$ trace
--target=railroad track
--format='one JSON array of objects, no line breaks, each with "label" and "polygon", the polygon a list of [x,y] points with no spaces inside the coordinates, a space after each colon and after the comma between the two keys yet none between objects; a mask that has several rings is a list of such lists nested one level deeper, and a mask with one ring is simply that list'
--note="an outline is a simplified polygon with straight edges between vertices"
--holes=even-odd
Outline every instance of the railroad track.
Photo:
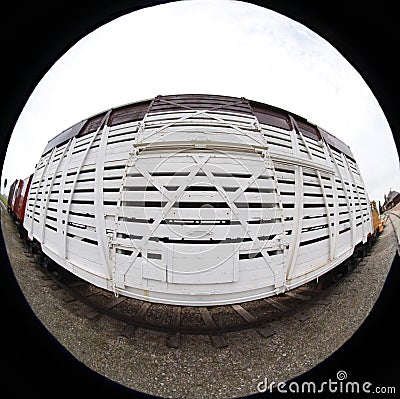
[{"label": "railroad track", "polygon": [[131,338],[139,328],[161,332],[166,334],[166,346],[173,348],[179,348],[181,335],[208,335],[213,346],[217,348],[222,348],[227,346],[226,334],[239,331],[253,330],[265,339],[275,334],[270,324],[280,319],[291,317],[303,322],[309,318],[309,309],[316,305],[329,305],[329,292],[338,282],[336,275],[336,282],[324,287],[320,283],[312,282],[279,296],[240,304],[206,307],[187,307],[152,303],[125,297],[115,297],[112,293],[94,286],[49,262],[45,265],[40,265],[35,257],[26,248],[24,252],[43,273],[43,279],[50,281],[53,289],[62,289],[64,303],[79,302],[86,305],[83,314],[86,318],[93,320],[104,315],[124,323],[126,327],[121,331],[121,335]]},{"label": "railroad track", "polygon": [[394,216],[400,219],[400,217],[397,213],[393,212],[388,212],[386,220],[387,219],[389,219],[390,223],[391,223],[396,240],[397,244],[397,251],[400,257],[400,235],[398,229],[397,229],[395,224],[392,219],[391,216]]},{"label": "railroad track", "polygon": [[317,302],[327,305],[328,301],[323,299],[327,290],[320,290],[316,287],[302,287],[281,297],[269,298],[248,303],[225,306],[201,307],[186,307],[151,303],[124,297],[116,297],[111,293],[98,288],[73,276],[67,276],[64,272],[60,280],[60,274],[55,274],[45,268],[41,267],[45,279],[51,279],[55,285],[55,289],[60,288],[64,290],[64,302],[70,302],[79,301],[87,306],[88,310],[84,314],[85,318],[94,319],[104,315],[127,324],[125,328],[121,333],[128,338],[133,336],[136,330],[140,328],[167,333],[166,343],[168,347],[180,347],[180,335],[208,335],[214,347],[226,347],[227,343],[224,334],[232,332],[252,329],[265,338],[272,336],[274,332],[269,323],[285,317],[293,317],[304,322],[308,317],[306,309]]},{"label": "railroad track", "polygon": [[334,274],[327,274],[321,278],[318,284],[314,281],[278,296],[239,304],[205,307],[178,306],[152,303],[121,296],[115,297],[113,293],[94,286],[63,269],[47,258],[44,262],[38,255],[32,254],[31,249],[22,243],[23,252],[30,262],[43,273],[42,277],[50,287],[56,290],[63,289],[62,298],[66,305],[70,303],[79,303],[85,305],[78,307],[84,310],[80,313],[88,319],[95,320],[103,315],[122,322],[125,326],[120,334],[129,338],[133,336],[138,329],[143,329],[161,332],[166,334],[166,346],[177,349],[181,344],[181,335],[208,335],[213,346],[217,348],[222,348],[227,346],[226,334],[239,331],[252,330],[265,339],[275,334],[271,323],[280,319],[291,317],[303,322],[309,318],[309,309],[316,305],[326,305],[330,304],[329,293],[339,281],[338,277],[353,269],[349,261],[335,269]]}]

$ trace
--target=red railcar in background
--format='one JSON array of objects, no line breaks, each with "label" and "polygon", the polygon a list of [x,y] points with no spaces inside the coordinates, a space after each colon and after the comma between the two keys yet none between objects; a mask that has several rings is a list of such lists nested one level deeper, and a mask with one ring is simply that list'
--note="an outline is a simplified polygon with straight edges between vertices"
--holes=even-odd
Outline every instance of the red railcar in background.
[{"label": "red railcar in background", "polygon": [[9,195],[8,200],[8,209],[14,220],[18,225],[18,230],[21,237],[24,235],[25,231],[23,228],[23,225],[28,194],[33,176],[33,173],[30,176],[22,180],[16,180],[11,186]]},{"label": "red railcar in background", "polygon": [[15,199],[14,206],[13,210],[16,216],[19,221],[23,222],[25,213],[26,204],[30,186],[33,177],[33,173],[31,175],[23,180],[21,180],[19,186],[18,184],[17,194]]},{"label": "red railcar in background", "polygon": [[9,192],[7,204],[8,204],[8,211],[11,215],[13,212],[13,208],[15,200],[17,188],[19,183],[22,180],[18,179],[14,181],[11,186]]}]

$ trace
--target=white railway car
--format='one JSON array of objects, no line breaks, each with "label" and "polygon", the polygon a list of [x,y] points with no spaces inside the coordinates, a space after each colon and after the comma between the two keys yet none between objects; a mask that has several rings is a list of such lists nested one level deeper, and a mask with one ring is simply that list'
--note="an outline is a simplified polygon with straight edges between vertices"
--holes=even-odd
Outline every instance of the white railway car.
[{"label": "white railway car", "polygon": [[359,169],[348,146],[335,137],[304,119],[287,111],[243,98],[209,95],[166,95],[112,109],[76,124],[49,141],[36,167],[29,193],[24,224],[30,239],[39,242],[44,253],[66,269],[95,285],[119,294],[148,301],[179,305],[204,306],[227,304],[253,300],[284,292],[321,276],[351,256],[356,246],[366,242],[373,231],[370,204]]}]

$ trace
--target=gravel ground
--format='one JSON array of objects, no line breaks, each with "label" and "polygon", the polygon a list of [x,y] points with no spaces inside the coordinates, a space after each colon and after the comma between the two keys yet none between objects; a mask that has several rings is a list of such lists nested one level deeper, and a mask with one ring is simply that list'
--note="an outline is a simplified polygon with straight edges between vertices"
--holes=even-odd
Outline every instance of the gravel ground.
[{"label": "gravel ground", "polygon": [[[309,312],[310,317],[302,322],[292,317],[274,322],[271,326],[276,334],[266,340],[252,330],[225,335],[229,347],[218,350],[212,347],[207,336],[182,336],[180,349],[167,348],[165,344],[166,334],[138,329],[132,338],[126,338],[120,335],[125,325],[105,317],[90,321],[83,316],[83,305],[78,303],[65,304],[62,290],[53,290],[50,282],[43,279],[43,274],[22,251],[22,247],[10,218],[3,208],[1,221],[8,253],[16,278],[33,311],[54,337],[79,360],[92,369],[110,379],[135,390],[158,396],[174,398],[229,398],[245,396],[257,392],[257,383],[267,376],[270,381],[286,381],[307,371],[328,357],[350,338],[367,316],[380,293],[396,250],[396,242],[389,222],[374,248],[371,256],[352,272],[347,275],[331,292],[331,300],[328,305],[316,304]],[[400,218],[393,218],[397,228],[400,232]]]}]

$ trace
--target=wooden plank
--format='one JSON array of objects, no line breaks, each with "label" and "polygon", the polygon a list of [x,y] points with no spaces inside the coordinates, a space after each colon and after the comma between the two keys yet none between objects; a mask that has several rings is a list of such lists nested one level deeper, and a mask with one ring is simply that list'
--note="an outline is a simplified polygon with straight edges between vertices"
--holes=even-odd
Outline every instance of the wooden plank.
[{"label": "wooden plank", "polygon": [[284,312],[289,310],[290,308],[283,304],[282,304],[276,300],[272,298],[266,298],[263,300],[277,309]]},{"label": "wooden plank", "polygon": [[94,216],[93,218],[82,215],[72,215],[70,214],[69,220],[71,223],[75,223],[80,225],[94,228],[95,226],[95,220]]},{"label": "wooden plank", "polygon": [[[66,252],[66,262],[69,263],[71,267],[75,267],[79,264],[78,268],[87,272],[95,274],[102,277],[107,278],[107,271],[104,266],[100,264],[99,260],[98,251],[98,246],[88,243],[81,241],[77,238],[69,238],[67,242],[68,248]],[[50,246],[45,247],[51,250],[53,249]]]},{"label": "wooden plank", "polygon": [[200,314],[203,319],[205,326],[211,328],[217,327],[217,326],[209,311],[206,307],[200,307],[199,310]]},{"label": "wooden plank", "polygon": [[[67,229],[67,233],[69,233],[82,238],[87,238],[91,240],[97,241],[98,237],[96,233],[96,231],[91,230],[90,227],[83,228],[72,226],[74,225],[68,225]],[[46,223],[50,225],[49,221]],[[72,241],[68,242],[72,244]]]},{"label": "wooden plank", "polygon": [[[180,333],[177,331],[170,333],[167,337],[167,347],[172,348],[179,348],[180,346]],[[182,308],[180,306],[176,306],[173,308],[173,312],[170,326],[174,328],[174,329],[179,327],[181,322],[181,312]]]},{"label": "wooden plank", "polygon": [[[317,187],[317,186],[305,184],[304,187],[304,191],[305,195],[310,194],[320,194],[322,197],[322,190],[320,186]],[[328,182],[327,181],[324,185],[324,192],[329,195],[333,195],[333,189],[329,187],[332,185]],[[314,184],[318,184],[320,183],[316,183]],[[326,186],[330,186],[328,187],[325,187]]]},{"label": "wooden plank", "polygon": [[[184,225],[178,224],[160,224],[155,231],[153,236],[162,238],[167,237],[172,239],[181,240],[182,238],[189,239],[197,239],[206,240],[210,237],[207,232],[211,232],[213,240],[224,240],[229,238],[236,239],[242,239],[249,236],[245,232],[243,226],[239,224],[227,224],[221,223],[211,224],[205,224],[201,223],[195,224],[189,224]],[[248,230],[252,236],[264,237],[283,233],[283,226],[279,223],[265,223],[261,224],[248,224]],[[116,231],[125,234],[131,234],[137,236],[142,236],[149,232],[151,228],[151,224],[147,223],[139,223],[120,221],[118,223]],[[123,242],[122,237],[117,240]],[[128,243],[130,242],[130,238],[126,238]]]},{"label": "wooden plank", "polygon": [[167,340],[166,344],[168,348],[179,348],[180,346],[180,333],[173,333],[175,334],[170,334],[167,336]]},{"label": "wooden plank", "polygon": [[306,320],[310,317],[309,314],[308,314],[304,312],[298,312],[296,313],[292,316],[302,322]]},{"label": "wooden plank", "polygon": [[144,302],[141,307],[136,313],[133,319],[140,320],[144,317],[151,305],[151,303],[149,302]]},{"label": "wooden plank", "polygon": [[308,285],[302,285],[298,287],[297,286],[296,290],[304,293],[312,293],[314,290]]},{"label": "wooden plank", "polygon": [[60,285],[59,285],[56,283],[52,284],[49,286],[53,291],[59,290],[61,289]]},{"label": "wooden plank", "polygon": [[62,298],[63,302],[68,303],[76,301],[76,298],[71,295],[67,293],[65,293],[65,294]]},{"label": "wooden plank", "polygon": [[320,264],[322,266],[329,261],[329,246],[328,240],[324,240],[315,243],[304,246],[302,246],[298,256],[296,265],[295,266],[296,274],[305,267],[305,271],[314,265]]},{"label": "wooden plank", "polygon": [[[328,221],[327,216],[321,216],[323,217],[319,217],[310,219],[303,219],[302,224],[302,228],[305,229],[312,227],[328,224]],[[291,223],[293,222],[291,221],[290,221]]]},{"label": "wooden plank", "polygon": [[[211,328],[216,328],[217,326],[215,322],[210,313],[206,307],[201,307],[200,306],[199,311],[206,326],[206,327]],[[219,348],[226,347],[227,343],[224,337],[221,335],[210,334],[210,338],[214,347]]]},{"label": "wooden plank", "polygon": [[[194,220],[194,210],[198,212],[201,208],[173,208],[165,215],[165,211],[160,207],[146,207],[140,206],[134,207],[123,205],[121,207],[120,216],[131,218],[132,217],[142,219],[149,219],[149,216],[155,220],[160,217],[165,216],[165,219],[178,220]],[[203,208],[204,209],[203,213],[209,212],[211,217],[203,216],[202,219],[211,220],[231,220],[232,217],[230,208]],[[106,206],[105,207],[107,214],[115,214],[117,207],[115,206]],[[275,213],[270,213],[264,217],[275,217]]]},{"label": "wooden plank", "polygon": [[110,310],[111,309],[115,307],[126,300],[128,298],[124,297],[119,297],[117,298],[116,298],[108,304],[107,303],[106,308]]},{"label": "wooden plank", "polygon": [[[214,176],[215,180],[219,187],[226,187],[230,188],[247,187],[252,176],[248,177],[249,173],[245,173],[241,169],[237,175],[221,174]],[[169,175],[156,175],[152,177],[158,186],[186,186],[187,175],[182,175],[174,174],[174,171],[154,170],[150,168],[148,170],[149,173],[172,173]],[[148,179],[132,169],[129,173],[125,181],[125,187],[141,187],[152,186]],[[248,187],[255,188],[263,188],[272,189],[276,187],[273,179],[269,178],[269,174],[267,172],[262,175],[268,178],[259,178]],[[193,179],[190,183],[190,186],[214,186],[206,176],[198,175],[193,177]],[[179,166],[180,165],[175,165],[175,171]],[[230,170],[231,164],[226,167]],[[123,173],[119,169],[119,174]],[[219,173],[218,170],[213,173]],[[188,171],[184,171],[181,173],[185,173]],[[170,194],[174,193],[172,190]]]},{"label": "wooden plank", "polygon": [[148,146],[151,148],[163,148],[167,149],[186,148],[190,148],[195,149],[200,144],[201,147],[211,149],[218,148],[233,149],[243,151],[254,152],[254,147],[262,148],[266,146],[259,135],[248,135],[240,134],[240,145],[239,140],[233,141],[231,137],[237,134],[232,130],[227,132],[224,128],[224,132],[219,134],[212,134],[209,132],[205,132],[191,133],[191,136],[188,140],[188,132],[183,132],[179,134],[174,131],[169,134],[168,141],[165,141],[164,135],[169,133],[162,132],[158,134],[150,135],[145,137],[141,136],[140,144],[143,146]]},{"label": "wooden plank", "polygon": [[267,326],[259,327],[255,328],[254,330],[262,336],[262,337],[267,338],[275,334],[275,333],[269,325],[265,325]]},{"label": "wooden plank", "polygon": [[[232,305],[232,308],[245,320],[249,322],[255,322],[257,319],[246,310],[241,305],[235,304],[236,305]],[[267,338],[275,334],[275,333],[271,328],[271,327],[267,325],[268,326],[254,328],[254,330],[262,336],[262,337]]]},{"label": "wooden plank", "polygon": [[92,296],[96,295],[103,291],[102,289],[98,288],[94,288],[92,291],[83,295],[84,298],[88,298]]},{"label": "wooden plank", "polygon": [[[316,204],[325,204],[323,195],[321,192],[320,196],[308,196],[305,192],[303,202],[305,204],[315,205]],[[333,202],[333,198],[329,198],[331,197],[327,198],[328,203],[332,204]],[[331,213],[333,210],[333,208],[331,208]]]},{"label": "wooden plank", "polygon": [[105,163],[105,168],[103,178],[103,180],[106,180],[110,178],[122,178],[123,171],[125,167],[124,162],[119,161],[117,162],[109,162]]},{"label": "wooden plank", "polygon": [[172,264],[168,277],[168,281],[178,284],[213,284],[216,280],[220,283],[230,283],[235,281],[239,267],[237,259],[235,256],[235,247],[231,245],[225,246],[201,244],[201,246],[188,244],[184,246],[181,250],[174,250]]},{"label": "wooden plank", "polygon": [[173,313],[171,321],[171,326],[175,328],[179,327],[180,326],[181,318],[181,312],[182,308],[179,306],[175,306],[173,309]]},{"label": "wooden plank", "polygon": [[283,138],[284,137],[279,137],[276,135],[266,134],[264,133],[266,139],[269,145],[270,144],[274,144],[280,147],[291,147],[292,146],[290,136]]},{"label": "wooden plank", "polygon": [[137,327],[133,325],[127,325],[121,333],[121,335],[127,338],[132,338],[135,334]]},{"label": "wooden plank", "polygon": [[229,128],[233,129],[233,127],[246,129],[254,131],[254,127],[251,125],[254,121],[254,117],[246,118],[237,118],[233,115],[229,115],[213,112],[208,112],[204,114],[196,114],[193,112],[187,112],[189,113],[159,114],[156,116],[148,116],[146,119],[146,129],[157,130],[162,130],[162,132],[170,128],[183,128],[187,130],[191,126],[205,128],[222,128],[226,131]]},{"label": "wooden plank", "polygon": [[[70,207],[70,212],[81,213],[83,214],[87,213],[95,215],[94,214],[94,205],[90,204],[82,204],[72,203]],[[61,215],[65,215],[64,213]],[[65,207],[62,208],[65,209]]]},{"label": "wooden plank", "polygon": [[131,130],[125,132],[121,131],[113,135],[109,134],[109,138],[107,143],[107,147],[110,148],[110,146],[115,147],[117,147],[124,143],[130,145],[128,144],[132,143],[136,141],[138,135],[137,132],[134,132]]},{"label": "wooden plank", "polygon": [[309,299],[309,297],[301,294],[297,292],[292,291],[289,291],[285,292],[285,295],[295,298],[299,299],[304,300],[304,301]]},{"label": "wooden plank", "polygon": [[[323,228],[301,232],[301,234],[298,241],[302,242],[315,239],[329,235],[329,231],[327,227]],[[298,256],[297,262],[299,263],[300,260]],[[329,239],[327,239],[328,244],[329,246]],[[321,241],[322,243],[324,240]],[[317,242],[321,242],[319,241],[317,241]]]},{"label": "wooden plank", "polygon": [[[134,320],[139,320],[143,319],[149,308],[150,308],[151,304],[150,302],[144,302],[140,308],[136,313],[134,317]],[[128,324],[125,328],[121,333],[121,335],[127,338],[132,338],[138,328],[138,327],[133,324]]]},{"label": "wooden plank", "polygon": [[79,280],[68,284],[68,287],[76,287],[84,285],[85,285],[89,284],[87,282],[82,280]]},{"label": "wooden plank", "polygon": [[85,317],[90,320],[93,320],[100,315],[99,314],[98,312],[94,310],[91,310],[85,313],[84,314]]},{"label": "wooden plank", "polygon": [[137,132],[138,128],[138,121],[132,121],[134,122],[129,121],[131,122],[122,123],[117,125],[110,126],[110,137],[123,133],[133,132]]},{"label": "wooden plank", "polygon": [[[254,259],[248,262],[240,260],[239,263],[240,267],[239,274],[239,281],[246,281],[249,286],[256,288],[261,288],[269,286],[274,284],[274,275],[270,269],[265,266],[265,259],[263,262],[263,258],[257,258],[255,263]],[[282,263],[282,259],[283,258],[279,257],[276,262],[271,262],[272,269],[276,266],[280,266]],[[261,262],[258,261],[260,259]]]},{"label": "wooden plank", "polygon": [[245,320],[249,322],[255,322],[257,319],[246,310],[241,305],[235,304],[236,305],[232,305],[232,308]]},{"label": "wooden plank", "polygon": [[[174,196],[174,191],[165,190],[165,194],[157,190],[152,189],[152,184],[148,184],[142,188],[144,189],[132,189],[123,191],[122,197],[123,201],[163,201],[167,200],[167,196],[171,198]],[[218,202],[225,203],[224,199],[220,193],[216,191],[206,190],[211,185],[209,184],[202,186],[205,188],[198,191],[186,190],[179,198],[179,202],[200,202],[204,203],[211,202]],[[277,197],[276,193],[250,192],[245,192],[235,199],[235,202],[244,203],[255,203],[272,204],[277,202]],[[86,200],[93,198],[93,193],[74,193],[74,199]],[[119,195],[118,192],[108,194],[110,200],[114,196],[116,201]],[[227,192],[228,198],[233,196],[237,193]],[[293,198],[289,198],[289,202],[293,202]],[[148,186],[151,190],[145,191]]]},{"label": "wooden plank", "polygon": [[[265,124],[265,127],[261,128],[263,129],[263,133],[266,137],[268,141],[269,138],[276,138],[284,141],[291,145],[291,140],[290,131],[284,130],[286,131],[280,131],[276,130],[276,131],[268,127],[268,129]],[[262,123],[261,126],[263,126]]]},{"label": "wooden plank", "polygon": [[210,335],[210,338],[214,347],[219,348],[227,347],[228,345],[225,339],[222,335]]}]

